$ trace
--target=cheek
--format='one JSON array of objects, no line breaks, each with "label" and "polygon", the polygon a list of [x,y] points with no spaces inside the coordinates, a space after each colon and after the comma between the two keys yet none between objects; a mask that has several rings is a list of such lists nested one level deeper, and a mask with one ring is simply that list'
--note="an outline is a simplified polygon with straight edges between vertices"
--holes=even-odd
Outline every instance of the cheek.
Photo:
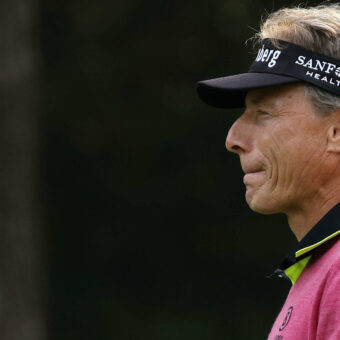
[{"label": "cheek", "polygon": [[[297,196],[304,195],[320,187],[325,179],[324,154],[319,146],[312,142],[308,143],[308,142],[290,140],[283,143],[272,152],[272,185],[282,193],[293,194]],[[333,170],[335,169],[329,169],[329,172]]]},{"label": "cheek", "polygon": [[267,170],[267,175],[269,178],[273,187],[279,186],[282,188],[288,188],[293,185],[298,185],[300,181],[304,178],[306,172],[314,171],[313,162],[313,153],[306,149],[300,140],[296,140],[291,132],[286,134],[276,135],[272,134],[271,137],[263,138],[263,154]]},{"label": "cheek", "polygon": [[267,170],[269,170],[269,176],[274,179],[278,176],[279,172],[286,171],[287,166],[293,162],[294,158],[291,151],[291,146],[286,142],[290,139],[286,139],[281,136],[272,134],[272,135],[264,137],[262,141],[263,146],[262,151],[266,165]]}]

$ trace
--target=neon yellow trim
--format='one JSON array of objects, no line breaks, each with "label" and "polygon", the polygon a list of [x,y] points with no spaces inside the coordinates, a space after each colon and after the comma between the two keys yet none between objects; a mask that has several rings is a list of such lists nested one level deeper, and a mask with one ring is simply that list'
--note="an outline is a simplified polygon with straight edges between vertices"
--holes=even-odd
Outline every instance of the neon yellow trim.
[{"label": "neon yellow trim", "polygon": [[297,280],[307,265],[312,255],[309,256],[304,258],[298,262],[291,266],[285,270],[286,275],[288,276],[292,283],[294,285]]},{"label": "neon yellow trim", "polygon": [[340,230],[330,235],[324,239],[315,244],[312,245],[304,248],[297,251],[295,255],[298,257],[317,247],[330,239],[340,234]]}]

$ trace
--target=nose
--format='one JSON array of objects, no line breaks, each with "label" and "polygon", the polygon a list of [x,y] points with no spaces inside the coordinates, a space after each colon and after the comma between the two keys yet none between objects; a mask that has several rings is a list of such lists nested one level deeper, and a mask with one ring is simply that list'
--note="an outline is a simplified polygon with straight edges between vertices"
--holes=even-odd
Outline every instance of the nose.
[{"label": "nose", "polygon": [[251,147],[250,142],[250,130],[249,132],[250,127],[245,124],[244,120],[244,116],[240,116],[234,123],[228,132],[225,145],[227,150],[234,153],[239,154],[249,151],[250,147]]}]

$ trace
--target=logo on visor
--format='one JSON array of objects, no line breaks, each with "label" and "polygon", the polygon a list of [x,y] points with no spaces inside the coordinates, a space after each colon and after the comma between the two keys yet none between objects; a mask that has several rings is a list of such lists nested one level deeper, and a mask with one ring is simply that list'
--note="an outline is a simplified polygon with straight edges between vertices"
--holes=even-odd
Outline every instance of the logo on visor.
[{"label": "logo on visor", "polygon": [[273,67],[276,65],[276,61],[277,61],[281,53],[281,51],[280,50],[268,49],[264,47],[264,45],[262,45],[262,47],[259,49],[258,54],[255,60],[257,62],[263,62],[268,63],[268,67],[272,68]]},{"label": "logo on visor", "polygon": [[311,58],[307,59],[307,56],[299,55],[295,61],[295,65],[296,64],[307,69],[305,75],[310,77],[332,85],[340,86],[340,80],[333,78],[335,76],[340,78],[340,67],[334,64],[329,62]]},{"label": "logo on visor", "polygon": [[340,67],[339,67],[335,70],[335,74],[339,77],[340,77]]}]

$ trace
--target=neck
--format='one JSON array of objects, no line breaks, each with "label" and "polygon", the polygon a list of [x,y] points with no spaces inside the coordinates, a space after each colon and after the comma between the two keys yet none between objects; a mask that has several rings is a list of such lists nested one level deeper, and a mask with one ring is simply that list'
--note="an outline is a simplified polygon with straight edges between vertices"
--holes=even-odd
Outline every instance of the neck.
[{"label": "neck", "polygon": [[289,225],[292,231],[296,237],[299,242],[314,226],[317,222],[331,210],[334,206],[340,202],[340,189],[338,191],[326,196],[315,198],[303,207],[292,209],[286,213],[288,220]]}]

